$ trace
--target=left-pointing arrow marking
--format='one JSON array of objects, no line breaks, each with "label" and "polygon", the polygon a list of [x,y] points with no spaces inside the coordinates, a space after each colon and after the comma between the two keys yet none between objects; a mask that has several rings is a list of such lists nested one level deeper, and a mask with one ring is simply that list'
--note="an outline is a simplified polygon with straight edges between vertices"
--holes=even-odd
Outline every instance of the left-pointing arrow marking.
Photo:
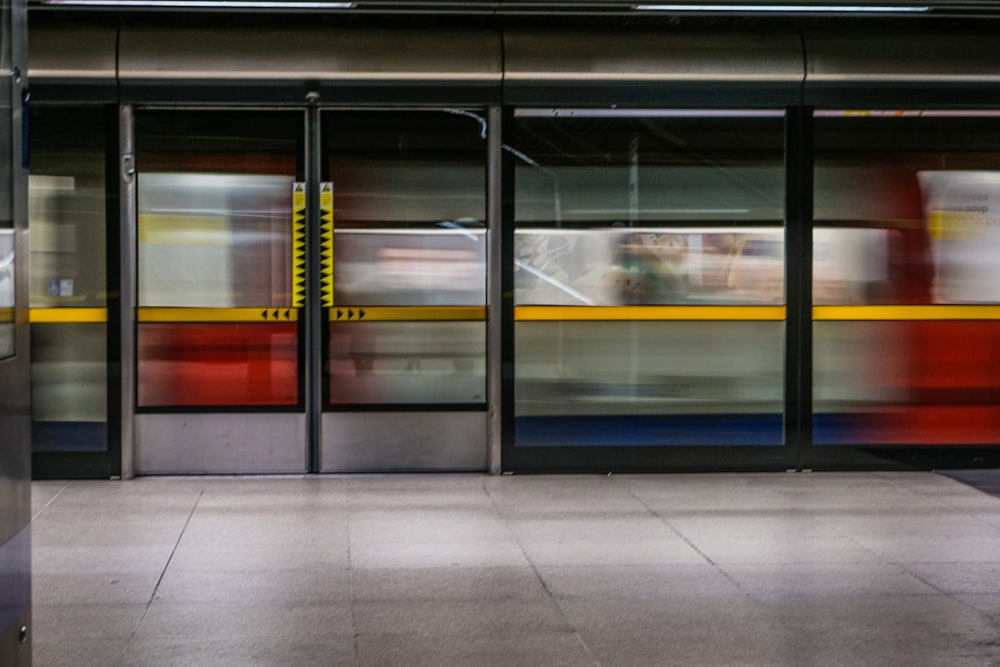
[{"label": "left-pointing arrow marking", "polygon": [[288,320],[290,319],[290,309],[286,309],[283,314],[285,319]]},{"label": "left-pointing arrow marking", "polygon": [[266,320],[268,316],[268,314],[267,310],[265,310],[261,313],[261,317]]}]

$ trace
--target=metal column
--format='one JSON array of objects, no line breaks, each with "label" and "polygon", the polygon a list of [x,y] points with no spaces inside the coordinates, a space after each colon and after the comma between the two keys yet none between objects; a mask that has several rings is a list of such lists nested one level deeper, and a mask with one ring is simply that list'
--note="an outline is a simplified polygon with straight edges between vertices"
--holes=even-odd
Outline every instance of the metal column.
[{"label": "metal column", "polygon": [[488,440],[487,467],[490,474],[499,474],[502,469],[501,463],[503,414],[502,351],[503,340],[502,277],[504,259],[502,249],[501,164],[503,151],[501,134],[502,109],[496,105],[488,109],[487,144],[487,308],[488,315],[487,352]]},{"label": "metal column", "polygon": [[135,471],[134,461],[136,350],[135,310],[136,306],[136,251],[137,234],[134,132],[134,111],[132,105],[121,105],[119,109],[120,189],[119,306],[120,370],[120,405],[121,475],[123,479],[133,478]]}]

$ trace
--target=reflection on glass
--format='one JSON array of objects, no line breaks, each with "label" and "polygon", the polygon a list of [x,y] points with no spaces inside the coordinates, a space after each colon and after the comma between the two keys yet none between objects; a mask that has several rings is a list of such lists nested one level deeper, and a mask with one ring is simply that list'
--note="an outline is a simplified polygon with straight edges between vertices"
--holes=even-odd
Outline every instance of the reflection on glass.
[{"label": "reflection on glass", "polygon": [[72,175],[55,175],[32,174],[29,178],[29,212],[31,231],[31,294],[33,307],[82,306],[105,306],[106,290],[104,183],[92,183]]},{"label": "reflection on glass", "polygon": [[[334,219],[333,268],[334,302],[339,306],[484,306],[486,302],[486,163],[485,120],[478,112],[461,110],[333,111],[324,114],[328,177],[334,184]],[[397,313],[399,321],[330,324],[327,369],[329,405],[386,404],[481,404],[485,403],[486,321],[407,321],[406,310]]]},{"label": "reflection on glass", "polygon": [[[612,111],[577,115],[572,111],[524,114],[515,117],[515,306],[781,305],[785,303],[783,116],[690,112],[668,114]],[[586,322],[515,322],[515,438],[517,446],[781,444],[782,440],[783,323],[768,321],[608,321]]]},{"label": "reflection on glass", "polygon": [[329,356],[329,382],[330,402],[334,404],[411,403],[482,403],[485,399],[486,382],[485,363],[485,328],[482,322],[380,322],[331,325]]},{"label": "reflection on glass", "polygon": [[31,108],[31,170],[28,187],[29,225],[31,230],[30,273],[31,307],[102,307],[106,305],[106,285],[105,122],[103,107],[75,107],[71,109],[41,106]]},{"label": "reflection on glass", "polygon": [[518,230],[515,237],[515,303],[519,305],[721,304],[732,303],[776,304],[784,302],[784,240],[782,230],[775,228],[744,228],[724,231],[708,228],[630,228],[624,229],[551,230]]},{"label": "reflection on glass", "polygon": [[774,322],[680,322],[522,322],[516,327],[516,396],[517,440],[519,445],[734,444],[781,444],[782,436],[783,322]]},{"label": "reflection on glass", "polygon": [[13,323],[15,302],[14,280],[15,274],[14,231],[0,229],[0,358],[12,357],[15,352],[15,328]]},{"label": "reflection on glass", "polygon": [[32,326],[32,361],[31,368],[32,386],[33,448],[37,451],[101,451],[106,448],[107,436],[106,418],[107,412],[107,361],[105,324],[66,323],[62,324],[36,324]]},{"label": "reflection on glass", "polygon": [[[814,298],[817,305],[950,305],[1000,303],[1000,139],[1000,119],[988,117],[837,117],[829,114],[816,120],[816,175],[814,249]],[[1000,371],[1000,329],[996,321],[976,319],[982,311],[971,307],[968,320],[941,321],[861,322],[816,321],[814,327],[814,441],[818,444],[951,444],[1000,442],[1000,403],[995,392],[995,377]]]},{"label": "reflection on glass", "polygon": [[237,174],[171,173],[141,173],[138,179],[139,301],[140,306],[221,307],[253,307],[286,306],[291,304],[291,233],[292,177]]},{"label": "reflection on glass", "polygon": [[106,243],[106,149],[105,114],[102,106],[72,108],[39,106],[31,108],[31,170],[28,183],[28,208],[30,235],[30,302],[32,308],[63,308],[64,323],[31,324],[32,426],[33,449],[37,451],[104,451],[107,447],[107,327],[103,324],[73,322],[75,308],[103,308],[107,306]]},{"label": "reflection on glass", "polygon": [[372,230],[356,229],[336,230],[334,252],[336,303],[342,305],[484,305],[486,265],[485,229],[470,229],[414,230]]},{"label": "reflection on glass", "polygon": [[[172,110],[143,110],[136,114],[136,140],[138,237],[137,268],[138,305],[142,307],[261,308],[289,307],[292,303],[292,226],[293,184],[297,171],[297,142],[301,134],[301,115],[291,112],[198,110],[184,111]],[[250,406],[295,406],[299,404],[298,325],[294,322],[216,322],[198,324],[145,322],[137,328],[137,390],[139,407]]]},{"label": "reflection on glass", "polygon": [[0,308],[15,308],[15,269],[14,236],[14,230],[0,230]]},{"label": "reflection on glass", "polygon": [[246,324],[212,323],[208,324],[141,324],[138,329],[138,405],[142,407],[169,406],[278,405],[294,405],[298,403],[297,350],[297,326],[293,323]]}]

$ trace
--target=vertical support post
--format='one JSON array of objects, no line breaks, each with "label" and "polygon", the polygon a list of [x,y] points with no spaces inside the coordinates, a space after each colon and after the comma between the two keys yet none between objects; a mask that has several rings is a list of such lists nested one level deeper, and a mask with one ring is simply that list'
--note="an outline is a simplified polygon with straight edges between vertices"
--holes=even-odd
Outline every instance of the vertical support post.
[{"label": "vertical support post", "polygon": [[488,317],[487,326],[488,439],[487,466],[490,474],[498,474],[502,471],[503,397],[502,365],[503,327],[503,272],[504,266],[501,195],[502,171],[502,112],[500,106],[491,106],[488,110],[487,139],[487,308]]},{"label": "vertical support post", "polygon": [[0,302],[0,443],[0,580],[0,664],[15,667],[28,667],[32,662],[30,633],[32,600],[31,571],[31,393],[25,389],[30,385],[30,354],[27,193],[28,147],[26,143],[27,79],[27,17],[25,0],[3,0],[0,4],[0,71],[4,71],[4,79],[0,86],[0,122],[5,128],[0,134],[0,250],[4,266]]},{"label": "vertical support post", "polygon": [[119,187],[120,191],[120,208],[119,287],[119,310],[118,314],[120,349],[120,415],[121,475],[123,479],[131,479],[135,473],[134,455],[135,439],[136,327],[135,323],[136,303],[137,220],[137,198],[135,178],[134,111],[131,105],[120,105],[118,123],[120,155]]},{"label": "vertical support post", "polygon": [[318,105],[318,94],[312,93],[306,97],[308,105],[305,112],[304,175],[306,186],[306,298],[304,311],[305,355],[305,396],[307,447],[306,458],[307,470],[312,473],[321,471],[322,419],[322,379],[323,311],[321,302],[322,286],[322,269],[321,258],[322,234],[319,210],[321,173],[322,169],[320,145],[320,113]]},{"label": "vertical support post", "polygon": [[791,107],[786,110],[785,220],[786,284],[787,313],[785,337],[785,446],[789,449],[794,468],[801,469],[805,450],[812,445],[812,360],[813,356],[812,303],[813,254],[812,237],[813,183],[813,120],[811,107]]}]

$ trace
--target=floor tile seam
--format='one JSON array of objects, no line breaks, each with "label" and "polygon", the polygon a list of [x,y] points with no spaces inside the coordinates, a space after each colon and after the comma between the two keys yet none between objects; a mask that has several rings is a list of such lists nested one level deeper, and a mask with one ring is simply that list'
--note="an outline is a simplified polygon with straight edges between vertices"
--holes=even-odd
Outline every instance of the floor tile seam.
[{"label": "floor tile seam", "polygon": [[633,492],[631,488],[629,491],[636,500],[654,517],[660,521],[679,538],[683,541],[708,564],[714,567],[718,572],[735,586],[737,590],[743,591],[748,595],[750,595],[749,591],[720,564],[703,551],[670,521]]},{"label": "floor tile seam", "polygon": [[58,491],[36,512],[32,513],[31,521],[33,522],[60,497],[65,490],[73,483],[71,482],[65,482],[60,486]]},{"label": "floor tile seam", "polygon": [[[971,610],[993,627],[1000,631],[1000,619],[993,617],[961,598],[962,597],[971,594],[950,591],[934,583],[927,578],[909,569],[902,563],[898,563],[899,567],[910,576],[937,591],[942,595]],[[1000,594],[999,590],[996,594]]]},{"label": "floor tile seam", "polygon": [[568,615],[541,574],[538,567],[526,550],[519,537],[510,525],[510,518],[506,516],[497,504],[486,482],[487,478],[483,477],[481,481],[481,487],[489,502],[498,516],[503,520],[514,542],[517,546],[525,560],[529,565],[534,576],[549,600],[555,607],[562,622],[593,662],[596,667],[603,667],[596,654],[587,643],[580,631],[570,620]]},{"label": "floor tile seam", "polygon": [[163,566],[158,578],[142,612],[139,617],[120,655],[120,660],[124,660],[126,654],[130,645],[138,632],[156,596],[165,574],[184,535],[185,531],[196,511],[200,500],[204,493],[203,487],[190,510],[188,517],[178,536],[173,549]]},{"label": "floor tile seam", "polygon": [[[970,496],[974,496],[978,498],[984,497],[993,500],[1000,509],[1000,497],[972,486],[954,478],[942,474],[934,473],[929,473],[940,479],[949,482],[951,487],[963,489]],[[927,499],[939,506],[948,510],[962,514],[968,514],[968,509],[946,501],[941,496],[939,490],[926,490],[919,488],[917,489],[907,489],[912,493]]]},{"label": "floor tile seam", "polygon": [[346,570],[348,591],[347,600],[349,609],[351,632],[352,655],[354,667],[361,667],[359,636],[354,581],[353,542],[351,531],[351,522],[352,514],[349,493],[350,484],[344,483],[340,487],[343,533],[346,539]]}]

